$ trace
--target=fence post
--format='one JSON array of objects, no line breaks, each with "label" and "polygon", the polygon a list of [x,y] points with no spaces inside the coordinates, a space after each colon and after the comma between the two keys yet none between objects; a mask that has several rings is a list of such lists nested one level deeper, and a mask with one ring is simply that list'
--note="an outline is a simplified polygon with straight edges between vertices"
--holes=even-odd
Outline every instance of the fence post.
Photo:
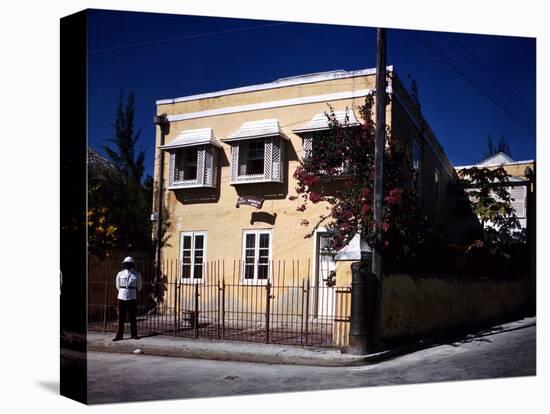
[{"label": "fence post", "polygon": [[271,285],[269,279],[266,286],[266,311],[265,316],[266,324],[265,322],[266,328],[266,335],[265,339],[266,343],[269,343],[270,320],[270,312],[271,290]]},{"label": "fence post", "polygon": [[218,339],[221,339],[221,333],[220,318],[221,308],[220,310],[221,304],[221,288],[219,278],[217,281],[217,329],[217,333]]},{"label": "fence post", "polygon": [[303,278],[302,282],[301,291],[302,292],[301,299],[301,330],[300,341],[303,346],[304,338],[304,305],[305,287],[304,289],[305,282]]},{"label": "fence post", "polygon": [[222,333],[222,339],[225,339],[225,279],[223,275],[222,281],[221,302],[221,313]]},{"label": "fence post", "polygon": [[108,285],[107,272],[105,271],[105,267],[104,263],[102,263],[103,271],[104,269],[105,281],[104,304],[104,314],[103,329],[103,333],[105,333],[107,329],[107,310],[108,290]]},{"label": "fence post", "polygon": [[192,317],[194,332],[194,339],[198,339],[198,323],[199,301],[199,284],[195,282],[194,308],[194,312]]},{"label": "fence post", "polygon": [[307,281],[306,288],[306,296],[305,317],[305,344],[307,347],[308,343],[309,323],[309,313],[310,293],[310,283],[309,276]]},{"label": "fence post", "polygon": [[[177,327],[178,329],[177,322],[177,315],[178,289],[177,280],[174,274],[173,273],[174,279],[173,277],[174,297],[174,336],[178,335],[177,334]],[[171,262],[171,264],[170,268],[173,272],[173,262]]]}]

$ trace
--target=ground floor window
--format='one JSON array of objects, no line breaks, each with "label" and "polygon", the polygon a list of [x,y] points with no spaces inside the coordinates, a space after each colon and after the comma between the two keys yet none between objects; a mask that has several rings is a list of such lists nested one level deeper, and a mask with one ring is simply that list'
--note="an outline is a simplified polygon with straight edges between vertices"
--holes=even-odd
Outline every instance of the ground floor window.
[{"label": "ground floor window", "polygon": [[271,230],[261,229],[263,230],[244,230],[243,235],[242,279],[246,282],[259,281],[268,281],[271,268],[271,251],[272,239]]},{"label": "ground floor window", "polygon": [[181,252],[180,256],[181,262],[181,277],[183,282],[200,281],[204,280],[204,265],[206,253],[207,232],[181,232],[180,246]]}]

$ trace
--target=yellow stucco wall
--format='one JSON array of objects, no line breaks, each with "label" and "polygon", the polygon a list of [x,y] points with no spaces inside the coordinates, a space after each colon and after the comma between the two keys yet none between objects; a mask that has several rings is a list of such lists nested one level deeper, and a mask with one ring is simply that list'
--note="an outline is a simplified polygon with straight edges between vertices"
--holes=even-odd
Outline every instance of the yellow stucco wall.
[{"label": "yellow stucco wall", "polygon": [[518,279],[510,280],[413,277],[406,275],[390,275],[383,278],[382,284],[381,319],[381,335],[383,339],[392,339],[419,335],[468,324],[485,321],[519,311],[527,302],[527,285],[525,280]]}]

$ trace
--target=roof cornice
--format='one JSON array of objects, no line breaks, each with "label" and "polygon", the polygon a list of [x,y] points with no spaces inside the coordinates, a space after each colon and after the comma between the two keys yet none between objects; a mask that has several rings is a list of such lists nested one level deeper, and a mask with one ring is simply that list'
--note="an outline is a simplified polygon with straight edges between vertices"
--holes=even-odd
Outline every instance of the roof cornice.
[{"label": "roof cornice", "polygon": [[[157,105],[173,104],[183,102],[220,97],[222,96],[241,93],[252,92],[285,87],[333,80],[351,78],[376,74],[376,68],[369,68],[360,70],[350,71],[343,70],[326,72],[312,74],[280,79],[273,82],[259,84],[236,88],[229,89],[207,93],[192,95],[169,99],[163,99],[155,101]],[[393,71],[393,66],[391,65],[387,66],[388,71]]]}]

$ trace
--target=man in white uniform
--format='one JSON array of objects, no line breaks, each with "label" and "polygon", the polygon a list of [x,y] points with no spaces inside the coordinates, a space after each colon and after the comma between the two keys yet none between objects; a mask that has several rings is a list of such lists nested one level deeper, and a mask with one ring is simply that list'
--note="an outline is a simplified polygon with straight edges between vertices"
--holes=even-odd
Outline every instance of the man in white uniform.
[{"label": "man in white uniform", "polygon": [[141,290],[142,284],[140,273],[134,269],[135,265],[134,261],[132,257],[126,257],[122,263],[123,270],[118,273],[116,277],[116,287],[118,291],[118,306],[119,310],[118,329],[117,333],[113,341],[123,340],[124,326],[126,316],[128,312],[131,328],[131,335],[132,339],[138,339],[136,315],[137,311],[137,292]]}]

